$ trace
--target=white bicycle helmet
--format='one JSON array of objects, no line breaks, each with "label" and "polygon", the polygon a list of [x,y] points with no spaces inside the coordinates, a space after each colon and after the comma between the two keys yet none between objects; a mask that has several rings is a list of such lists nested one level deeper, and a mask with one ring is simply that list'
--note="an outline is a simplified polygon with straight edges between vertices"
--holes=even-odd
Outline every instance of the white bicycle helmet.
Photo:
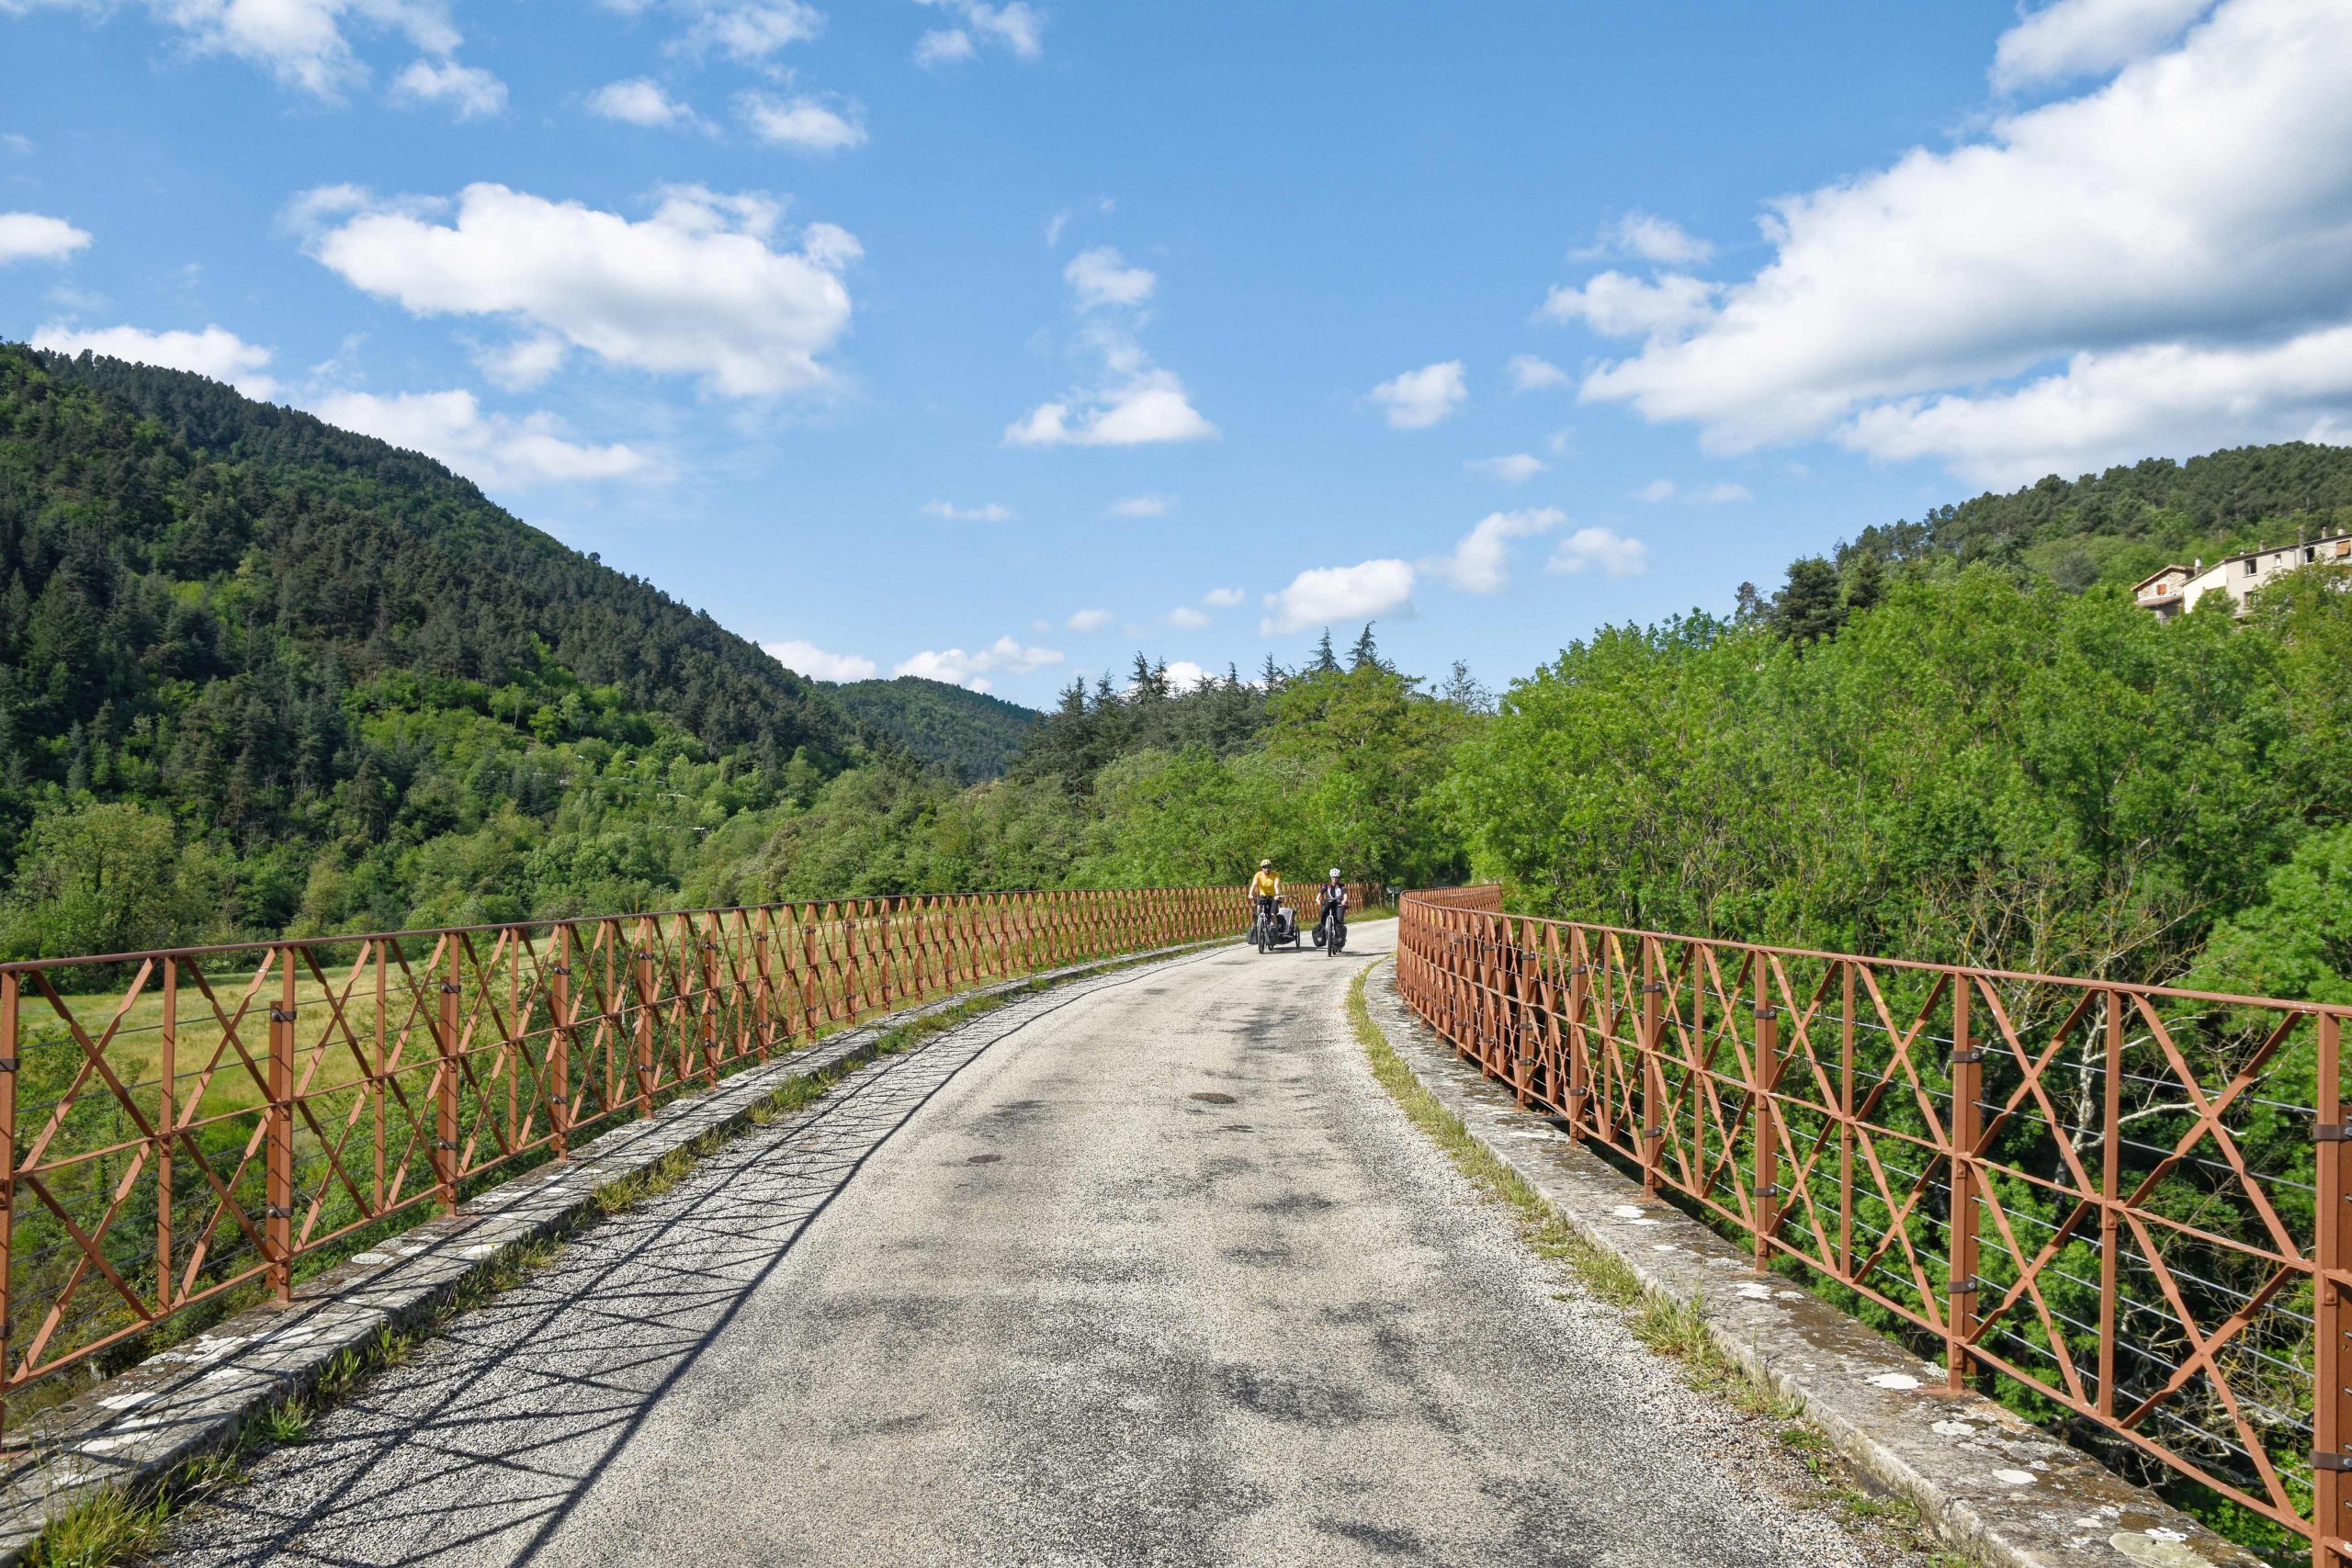
[{"label": "white bicycle helmet", "polygon": [[1329,870],[1329,877],[1334,880],[1340,879],[1342,874],[1341,868],[1334,867]]}]

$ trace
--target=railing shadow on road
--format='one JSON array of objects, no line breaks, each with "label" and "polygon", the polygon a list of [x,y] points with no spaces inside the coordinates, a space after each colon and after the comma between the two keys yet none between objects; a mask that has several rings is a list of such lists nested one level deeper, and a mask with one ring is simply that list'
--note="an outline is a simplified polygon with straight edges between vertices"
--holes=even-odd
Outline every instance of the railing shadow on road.
[{"label": "railing shadow on road", "polygon": [[1001,1038],[1081,998],[1143,978],[1139,976],[1091,983],[1012,1008],[928,1043],[881,1070],[854,1075],[812,1106],[718,1150],[672,1194],[600,1225],[490,1308],[455,1320],[447,1338],[361,1391],[301,1444],[277,1450],[254,1485],[224,1492],[189,1522],[174,1560],[220,1565],[270,1562],[525,1564],[536,1561],[658,1408],[791,1256],[814,1224],[897,1133]]}]

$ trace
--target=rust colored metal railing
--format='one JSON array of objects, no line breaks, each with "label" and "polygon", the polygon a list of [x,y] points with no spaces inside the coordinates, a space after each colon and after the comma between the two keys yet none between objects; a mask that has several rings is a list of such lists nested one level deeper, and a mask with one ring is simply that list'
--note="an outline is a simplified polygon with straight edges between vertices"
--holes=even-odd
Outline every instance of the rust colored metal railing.
[{"label": "rust colored metal railing", "polygon": [[1396,984],[1414,1012],[1528,1105],[1751,1242],[1755,1265],[1808,1271],[1864,1317],[1941,1348],[1951,1386],[1989,1381],[2038,1415],[2064,1416],[2086,1440],[2159,1478],[2166,1470],[2310,1540],[2314,1564],[2339,1564],[2352,1552],[2352,1400],[2346,1293],[2352,1286],[2344,1037],[2352,1009],[1756,945],[1509,915],[1491,886],[1407,895],[1400,910]]},{"label": "rust colored metal railing", "polygon": [[0,1398],[110,1351],[130,1355],[262,1290],[285,1300],[305,1266],[322,1266],[383,1232],[451,1208],[465,1192],[746,1066],[899,1005],[1093,958],[1241,932],[1250,916],[1242,889],[1228,887],[871,898],[278,942],[0,964]]}]

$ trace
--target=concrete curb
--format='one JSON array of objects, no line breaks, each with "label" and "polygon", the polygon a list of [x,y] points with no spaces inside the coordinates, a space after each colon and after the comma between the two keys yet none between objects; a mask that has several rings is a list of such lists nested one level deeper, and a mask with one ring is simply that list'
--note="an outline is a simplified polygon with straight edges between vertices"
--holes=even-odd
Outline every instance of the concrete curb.
[{"label": "concrete curb", "polygon": [[541,1166],[475,1196],[450,1215],[420,1223],[298,1287],[291,1305],[258,1304],[30,1419],[9,1437],[30,1450],[0,1471],[0,1568],[15,1568],[51,1521],[107,1487],[153,1487],[189,1460],[232,1446],[251,1419],[282,1400],[304,1393],[347,1350],[366,1351],[382,1332],[408,1327],[428,1317],[500,1255],[515,1247],[576,1231],[592,1217],[597,1190],[645,1171],[669,1155],[706,1136],[728,1136],[748,1126],[752,1110],[792,1081],[868,1061],[884,1033],[963,1003],[1227,944],[1220,939],[1104,958],[984,987],[887,1015],[727,1078],[713,1089],[673,1101],[644,1121],[620,1124],[578,1150],[570,1161]]},{"label": "concrete curb", "polygon": [[1947,1394],[1943,1368],[1920,1362],[1899,1345],[1776,1276],[1754,1274],[1747,1252],[1641,1190],[1487,1077],[1413,1017],[1395,993],[1393,959],[1366,983],[1366,1002],[1375,1022],[1418,1078],[1478,1140],[1538,1190],[1577,1232],[1627,1264],[1651,1292],[1699,1304],[1716,1346],[1739,1366],[1797,1398],[1838,1450],[1873,1478],[1917,1503],[1938,1532],[1958,1548],[2001,1568],[2262,1568],[2260,1560],[2016,1415],[1976,1393]]}]

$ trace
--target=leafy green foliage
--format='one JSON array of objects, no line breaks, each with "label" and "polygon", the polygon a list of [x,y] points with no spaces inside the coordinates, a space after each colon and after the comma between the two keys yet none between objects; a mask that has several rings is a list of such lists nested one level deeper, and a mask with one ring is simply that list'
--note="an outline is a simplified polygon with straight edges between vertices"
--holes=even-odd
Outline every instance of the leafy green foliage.
[{"label": "leafy green foliage", "polygon": [[1040,716],[1035,711],[994,696],[921,677],[904,676],[820,687],[838,706],[876,731],[898,740],[922,761],[947,768],[969,782],[998,778],[1009,771],[1025,736]]},{"label": "leafy green foliage", "polygon": [[2068,481],[2052,476],[2008,495],[1987,494],[1928,512],[1921,519],[1867,528],[1849,547],[1896,563],[1934,557],[1965,562],[1987,560],[2026,568],[2074,592],[2098,585],[2129,585],[2170,562],[2216,558],[2260,544],[2352,527],[2352,449],[2301,442],[2226,450],[2182,462],[2157,458]]},{"label": "leafy green foliage", "polygon": [[737,813],[803,799],[869,747],[860,728],[757,649],[645,584],[584,558],[500,511],[439,466],[184,374],[0,346],[0,956],[54,953],[280,931],[507,919],[531,912],[670,902],[707,834]]},{"label": "leafy green foliage", "polygon": [[2219,604],[2164,626],[2113,592],[2076,596],[1981,566],[1900,581],[1878,607],[1802,649],[1762,626],[1695,618],[1656,628],[1609,630],[1512,688],[1498,721],[1461,753],[1453,800],[1483,868],[1506,877],[1533,908],[1661,929],[2060,973],[2147,979],[2177,976],[2216,919],[2245,905],[2305,830],[2352,812],[2352,788],[2341,770],[2340,668],[2295,646],[2335,649],[2352,605],[2341,592],[2307,592],[2267,624],[2238,626]]}]

